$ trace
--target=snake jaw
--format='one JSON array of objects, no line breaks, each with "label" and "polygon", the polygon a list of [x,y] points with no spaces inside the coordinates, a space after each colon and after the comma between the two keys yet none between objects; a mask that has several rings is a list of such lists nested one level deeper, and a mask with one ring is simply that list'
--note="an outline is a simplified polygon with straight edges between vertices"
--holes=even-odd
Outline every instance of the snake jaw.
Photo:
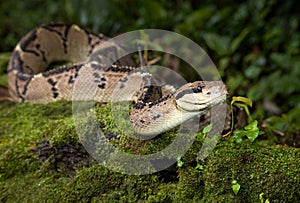
[{"label": "snake jaw", "polygon": [[193,83],[189,83],[185,85],[177,91],[176,99],[176,103],[179,108],[189,112],[193,112],[197,111],[200,112],[208,108],[210,108],[216,105],[225,101],[226,99],[227,92],[226,87],[223,83],[222,81],[198,81]]}]

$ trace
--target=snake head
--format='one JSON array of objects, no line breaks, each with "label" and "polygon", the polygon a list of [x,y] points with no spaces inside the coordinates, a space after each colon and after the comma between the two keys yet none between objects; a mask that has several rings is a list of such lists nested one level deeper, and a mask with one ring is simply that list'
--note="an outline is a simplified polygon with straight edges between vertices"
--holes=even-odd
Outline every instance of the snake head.
[{"label": "snake head", "polygon": [[195,82],[186,84],[176,91],[175,96],[176,103],[178,107],[186,111],[192,112],[205,110],[225,101],[226,99],[227,92],[227,88],[226,87],[222,81],[197,81]]}]

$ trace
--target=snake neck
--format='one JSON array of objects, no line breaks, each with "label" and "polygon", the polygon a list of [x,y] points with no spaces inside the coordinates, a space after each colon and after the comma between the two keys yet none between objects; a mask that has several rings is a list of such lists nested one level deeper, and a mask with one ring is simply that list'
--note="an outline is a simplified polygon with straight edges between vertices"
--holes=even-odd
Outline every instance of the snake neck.
[{"label": "snake neck", "polygon": [[197,115],[205,113],[201,111],[189,112],[184,110],[177,106],[174,95],[170,95],[156,102],[144,104],[136,104],[135,107],[131,113],[130,117],[131,125],[134,131],[142,135],[149,136],[156,135],[160,133],[164,132],[175,127],[184,122]]}]

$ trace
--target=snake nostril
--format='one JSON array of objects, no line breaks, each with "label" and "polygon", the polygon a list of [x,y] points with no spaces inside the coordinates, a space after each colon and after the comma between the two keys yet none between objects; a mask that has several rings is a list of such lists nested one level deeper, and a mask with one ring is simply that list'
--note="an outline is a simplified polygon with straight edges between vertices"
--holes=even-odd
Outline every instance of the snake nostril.
[{"label": "snake nostril", "polygon": [[211,92],[208,92],[205,94],[210,95],[211,95]]}]

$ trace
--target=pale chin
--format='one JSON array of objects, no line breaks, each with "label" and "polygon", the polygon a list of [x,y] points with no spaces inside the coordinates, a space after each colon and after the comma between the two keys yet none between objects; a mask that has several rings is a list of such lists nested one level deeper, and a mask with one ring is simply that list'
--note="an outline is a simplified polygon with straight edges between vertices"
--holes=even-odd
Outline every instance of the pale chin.
[{"label": "pale chin", "polygon": [[212,100],[212,103],[211,101],[210,106],[212,106],[222,103],[226,101],[226,94],[223,94],[219,96]]}]

